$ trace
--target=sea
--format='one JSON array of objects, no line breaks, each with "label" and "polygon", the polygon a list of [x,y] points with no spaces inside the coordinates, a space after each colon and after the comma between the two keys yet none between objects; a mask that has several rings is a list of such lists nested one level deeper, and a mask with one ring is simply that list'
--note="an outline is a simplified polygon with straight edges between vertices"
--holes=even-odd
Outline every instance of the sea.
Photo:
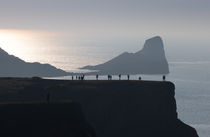
[{"label": "sea", "polygon": [[[188,50],[180,50],[176,48],[172,49],[170,47],[166,49],[166,54],[169,64],[170,74],[166,75],[166,80],[170,81],[174,83],[176,87],[175,92],[175,96],[177,105],[178,117],[180,119],[185,123],[190,125],[196,129],[200,137],[209,137],[210,133],[210,56],[208,56],[209,50],[197,50],[191,51],[192,49],[184,48]],[[89,47],[78,47],[61,49],[57,49],[52,52],[49,49],[44,55],[40,55],[37,59],[37,53],[34,57],[35,61],[43,62],[47,62],[58,67],[70,72],[85,72],[77,68],[87,65],[93,65],[102,63],[118,55],[124,51],[129,50],[130,47],[122,49],[117,48],[115,49],[107,47]],[[141,76],[142,80],[149,80],[162,81],[162,75],[142,75],[132,75],[131,74],[130,79],[137,80],[139,76]],[[65,77],[56,77],[52,79],[67,79],[71,80],[71,76],[67,76]],[[96,76],[86,76],[85,79],[90,80],[94,80]],[[107,76],[98,76],[102,80],[107,79]],[[196,51],[200,51],[199,55],[195,55]],[[118,76],[113,76],[113,79],[118,79]],[[122,76],[122,79],[127,79],[127,76]],[[30,58],[33,59],[33,56],[31,53]],[[182,51],[179,53],[177,52]]]}]

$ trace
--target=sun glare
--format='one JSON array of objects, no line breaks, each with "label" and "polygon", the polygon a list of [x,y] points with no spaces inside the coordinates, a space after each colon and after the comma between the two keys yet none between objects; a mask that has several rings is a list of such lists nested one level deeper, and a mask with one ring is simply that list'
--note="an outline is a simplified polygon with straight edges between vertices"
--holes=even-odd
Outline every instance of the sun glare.
[{"label": "sun glare", "polygon": [[[4,29],[0,29],[0,48],[1,48],[10,54],[18,57],[25,60],[26,61],[33,61],[38,60],[38,56],[40,56],[36,54],[40,53],[45,47],[45,46],[49,45],[50,38],[55,36],[56,34],[52,32],[35,30],[22,30]],[[37,56],[33,56],[36,55],[37,55]]]},{"label": "sun glare", "polygon": [[15,56],[20,56],[24,53],[28,51],[24,51],[28,48],[26,48],[27,44],[27,40],[29,36],[25,34],[25,32],[17,30],[0,30],[0,47],[6,51],[10,54],[17,55]]}]

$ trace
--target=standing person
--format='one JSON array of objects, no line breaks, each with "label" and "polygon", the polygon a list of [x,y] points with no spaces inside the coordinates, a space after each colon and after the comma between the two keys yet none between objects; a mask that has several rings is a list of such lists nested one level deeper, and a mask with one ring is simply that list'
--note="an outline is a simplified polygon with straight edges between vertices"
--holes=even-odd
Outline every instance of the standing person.
[{"label": "standing person", "polygon": [[141,80],[141,77],[139,77],[139,80]]},{"label": "standing person", "polygon": [[130,78],[130,75],[128,73],[127,77],[129,81]]},{"label": "standing person", "polygon": [[121,74],[119,74],[119,80],[121,80]]},{"label": "standing person", "polygon": [[72,76],[72,80],[74,80],[74,76]]},{"label": "standing person", "polygon": [[96,80],[98,80],[98,76],[99,77],[97,73],[96,78]]},{"label": "standing person", "polygon": [[164,74],[162,78],[163,80],[164,81],[165,81],[166,77]]}]

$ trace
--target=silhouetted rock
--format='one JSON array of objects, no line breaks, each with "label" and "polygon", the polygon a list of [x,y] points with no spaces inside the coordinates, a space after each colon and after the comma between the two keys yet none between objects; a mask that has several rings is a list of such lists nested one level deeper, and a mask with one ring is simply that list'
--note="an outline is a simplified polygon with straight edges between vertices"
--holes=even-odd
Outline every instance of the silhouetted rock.
[{"label": "silhouetted rock", "polygon": [[150,39],[146,40],[143,49],[135,53],[130,53],[126,52],[110,60],[103,64],[101,64],[94,66],[86,66],[80,69],[97,70],[98,70],[100,74],[168,74],[169,70],[168,63],[165,56],[164,48],[162,39],[158,36],[157,36]]},{"label": "silhouetted rock", "polygon": [[175,87],[173,83],[165,81],[164,82],[144,81],[129,81],[125,80],[115,81],[104,81],[100,80],[90,81],[82,81],[48,80],[41,79],[40,81],[31,79],[0,79],[0,102],[9,101],[13,101],[46,100],[46,93],[51,92],[52,97],[51,101],[68,100],[72,100],[81,104],[87,120],[94,128],[98,137],[198,137],[195,129],[185,124],[178,119],[175,97]]},{"label": "silhouetted rock", "polygon": [[17,103],[3,104],[0,105],[0,136],[3,137],[95,137],[95,132],[93,128],[88,124],[82,112],[81,107],[78,103],[68,102],[56,102],[52,103],[42,102],[31,102],[19,103],[15,102]]},{"label": "silhouetted rock", "polygon": [[0,77],[31,77],[35,76],[40,77],[52,77],[61,76],[70,75],[70,74],[49,64],[41,64],[37,62],[33,63],[29,63],[22,60],[17,57],[10,55],[2,49],[0,47]]}]

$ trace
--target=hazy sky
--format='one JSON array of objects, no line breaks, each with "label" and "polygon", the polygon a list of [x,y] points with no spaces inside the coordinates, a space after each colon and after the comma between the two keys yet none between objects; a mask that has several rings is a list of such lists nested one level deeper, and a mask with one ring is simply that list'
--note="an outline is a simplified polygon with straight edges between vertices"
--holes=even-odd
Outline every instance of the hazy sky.
[{"label": "hazy sky", "polygon": [[[144,40],[153,36],[158,35],[162,36],[167,45],[189,45],[206,46],[210,45],[209,39],[210,33],[210,0],[0,0],[0,36],[5,34],[5,31],[9,32],[18,31],[23,33],[32,31],[31,36],[32,38],[36,32],[43,33],[41,38],[35,37],[36,41],[42,41],[42,47],[44,39],[48,37],[55,45],[97,46],[113,46],[118,47],[122,46],[126,50],[133,49],[130,51],[135,51],[139,45],[143,44]],[[45,46],[49,44],[45,40]],[[135,47],[128,47],[131,45]]]},{"label": "hazy sky", "polygon": [[54,31],[64,31],[72,35],[87,35],[95,37],[95,35],[107,37],[107,35],[121,36],[146,35],[155,34],[172,35],[170,36],[187,34],[194,35],[198,35],[202,37],[210,34],[210,1],[208,0],[0,0],[0,28],[19,29],[34,29]]}]

